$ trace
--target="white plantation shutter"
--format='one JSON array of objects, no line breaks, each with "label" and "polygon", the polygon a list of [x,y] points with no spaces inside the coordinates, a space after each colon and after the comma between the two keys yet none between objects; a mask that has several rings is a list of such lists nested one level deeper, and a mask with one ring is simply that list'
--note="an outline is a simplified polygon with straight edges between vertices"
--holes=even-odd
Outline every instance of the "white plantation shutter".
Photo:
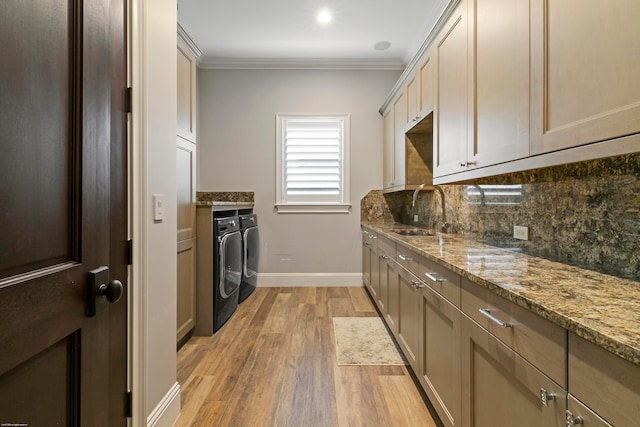
[{"label": "white plantation shutter", "polygon": [[325,207],[325,212],[327,206],[346,205],[346,186],[348,170],[348,116],[278,116],[279,149],[279,177],[277,206],[281,209],[282,205]]}]

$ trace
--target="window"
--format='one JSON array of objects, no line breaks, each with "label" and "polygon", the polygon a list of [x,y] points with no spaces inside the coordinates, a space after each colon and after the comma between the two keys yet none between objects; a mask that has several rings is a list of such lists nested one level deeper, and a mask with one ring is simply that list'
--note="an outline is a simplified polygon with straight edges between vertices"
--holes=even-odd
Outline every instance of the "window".
[{"label": "window", "polygon": [[277,174],[276,209],[280,213],[321,212],[346,213],[350,210],[349,197],[349,115],[276,115]]}]

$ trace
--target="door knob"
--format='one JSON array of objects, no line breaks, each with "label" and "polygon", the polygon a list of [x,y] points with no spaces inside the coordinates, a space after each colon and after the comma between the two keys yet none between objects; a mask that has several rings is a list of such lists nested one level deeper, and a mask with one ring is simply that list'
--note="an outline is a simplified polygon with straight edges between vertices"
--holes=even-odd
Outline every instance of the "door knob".
[{"label": "door knob", "polygon": [[87,317],[92,317],[96,315],[97,298],[103,296],[104,296],[109,303],[114,303],[120,300],[124,292],[124,287],[121,281],[116,280],[109,281],[109,269],[105,265],[89,272],[88,288],[86,293],[87,301],[87,309],[86,311]]},{"label": "door knob", "polygon": [[119,301],[122,296],[124,288],[122,283],[118,280],[113,280],[107,284],[101,284],[97,291],[97,296],[105,296],[108,302],[113,303]]}]

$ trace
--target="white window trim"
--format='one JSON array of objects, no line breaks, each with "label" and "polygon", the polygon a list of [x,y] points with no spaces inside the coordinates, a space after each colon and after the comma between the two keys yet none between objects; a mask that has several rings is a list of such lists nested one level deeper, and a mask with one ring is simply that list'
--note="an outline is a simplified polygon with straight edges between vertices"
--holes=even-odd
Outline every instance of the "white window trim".
[{"label": "white window trim", "polygon": [[[274,206],[277,213],[347,213],[351,212],[350,195],[350,114],[276,114],[276,202]],[[302,119],[327,119],[329,120],[338,118],[343,120],[343,136],[341,158],[341,200],[338,202],[314,202],[310,203],[292,202],[286,202],[284,193],[285,171],[284,166],[285,162],[284,157],[285,151],[283,145],[283,121],[289,119]]]}]

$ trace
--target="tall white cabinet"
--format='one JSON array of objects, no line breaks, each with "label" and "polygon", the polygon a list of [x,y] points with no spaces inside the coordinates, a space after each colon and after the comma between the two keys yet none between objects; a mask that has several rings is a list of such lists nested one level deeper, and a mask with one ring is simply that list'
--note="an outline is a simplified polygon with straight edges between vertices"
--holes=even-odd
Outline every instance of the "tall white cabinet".
[{"label": "tall white cabinet", "polygon": [[201,53],[185,31],[178,24],[177,69],[177,128],[176,151],[177,208],[177,344],[184,342],[196,326],[196,236],[195,232],[196,172],[196,71],[197,59]]}]

